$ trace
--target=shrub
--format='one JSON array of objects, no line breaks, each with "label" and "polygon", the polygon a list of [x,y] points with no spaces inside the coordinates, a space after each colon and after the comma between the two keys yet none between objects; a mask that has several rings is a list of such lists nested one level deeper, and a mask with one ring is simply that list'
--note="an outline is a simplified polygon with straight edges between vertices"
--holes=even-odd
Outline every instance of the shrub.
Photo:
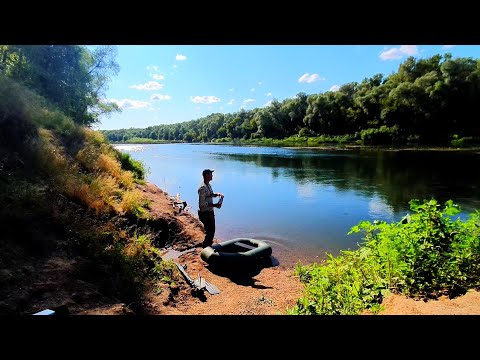
[{"label": "shrub", "polygon": [[363,144],[368,145],[383,145],[392,144],[396,139],[397,141],[398,133],[399,129],[397,125],[390,127],[384,125],[379,128],[372,128],[366,129],[361,131],[361,139]]},{"label": "shrub", "polygon": [[144,180],[145,178],[145,168],[144,164],[140,161],[133,159],[130,155],[130,154],[118,152],[117,156],[121,164],[122,169],[129,171],[131,171],[134,175],[135,179],[140,180]]},{"label": "shrub", "polygon": [[296,273],[305,284],[305,294],[289,312],[295,314],[358,314],[364,309],[377,311],[384,297],[391,292],[422,298],[435,298],[444,294],[454,297],[480,285],[480,214],[478,210],[473,213],[463,222],[460,218],[452,219],[461,210],[451,200],[447,201],[442,209],[434,199],[421,203],[414,199],[410,201],[411,213],[399,222],[389,224],[379,221],[370,222],[364,221],[353,227],[349,233],[364,232],[364,240],[356,251],[341,251],[341,255],[335,258],[330,255],[323,265],[314,264],[307,266],[297,265]]}]

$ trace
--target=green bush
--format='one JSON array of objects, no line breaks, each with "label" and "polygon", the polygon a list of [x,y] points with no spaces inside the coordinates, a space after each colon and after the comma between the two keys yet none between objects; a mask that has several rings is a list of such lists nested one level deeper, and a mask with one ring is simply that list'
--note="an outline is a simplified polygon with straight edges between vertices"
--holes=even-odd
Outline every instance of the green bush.
[{"label": "green bush", "polygon": [[465,137],[459,138],[458,135],[454,135],[453,139],[451,141],[451,146],[458,148],[464,148],[468,147],[479,146],[480,144],[480,138],[472,137]]},{"label": "green bush", "polygon": [[145,178],[145,174],[146,172],[144,164],[140,161],[133,159],[130,155],[130,154],[118,152],[118,158],[121,164],[122,168],[123,169],[132,172],[137,180],[144,180]]},{"label": "green bush", "polygon": [[397,125],[390,127],[384,125],[379,128],[371,128],[362,130],[360,134],[361,138],[363,144],[368,145],[385,145],[392,144],[398,137],[398,133],[399,129]]},{"label": "green bush", "polygon": [[389,224],[379,221],[370,222],[364,221],[353,227],[349,233],[364,232],[364,240],[356,251],[341,251],[341,255],[335,258],[330,255],[325,264],[304,266],[297,265],[296,272],[305,284],[305,294],[289,312],[293,314],[357,314],[366,309],[377,311],[385,295],[391,292],[421,298],[436,298],[443,294],[453,297],[463,294],[469,289],[480,287],[480,212],[477,210],[464,221],[452,218],[461,210],[451,200],[447,201],[442,210],[434,199],[421,203],[416,199],[409,201],[412,212],[399,222]]}]

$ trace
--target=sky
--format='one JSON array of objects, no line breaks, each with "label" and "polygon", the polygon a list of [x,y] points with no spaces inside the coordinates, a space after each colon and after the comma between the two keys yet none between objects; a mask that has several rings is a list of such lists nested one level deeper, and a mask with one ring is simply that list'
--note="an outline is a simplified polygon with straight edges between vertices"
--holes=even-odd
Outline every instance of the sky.
[{"label": "sky", "polygon": [[215,113],[234,113],[243,108],[247,110],[268,106],[272,99],[280,101],[293,97],[300,92],[312,94],[334,91],[343,84],[355,81],[359,82],[378,73],[387,76],[397,71],[400,64],[409,56],[427,58],[437,54],[451,53],[455,57],[467,57],[480,58],[480,45],[177,45],[116,45],[118,52],[116,59],[121,69],[108,85],[105,100],[117,103],[122,111],[100,119],[97,129],[108,130],[127,128],[145,128],[149,126],[179,123],[197,119]]}]

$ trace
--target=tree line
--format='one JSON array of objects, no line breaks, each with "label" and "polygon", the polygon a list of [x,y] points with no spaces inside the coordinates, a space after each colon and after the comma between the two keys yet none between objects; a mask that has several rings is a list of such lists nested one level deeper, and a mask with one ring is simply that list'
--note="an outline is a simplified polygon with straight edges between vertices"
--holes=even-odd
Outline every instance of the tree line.
[{"label": "tree line", "polygon": [[348,140],[360,140],[365,144],[401,144],[458,145],[479,140],[480,132],[479,112],[480,94],[480,60],[472,58],[454,58],[448,53],[423,59],[409,58],[399,65],[398,71],[388,76],[377,74],[360,82],[352,82],[342,85],[339,90],[309,95],[302,93],[282,101],[274,100],[268,106],[247,111],[243,109],[234,113],[213,113],[205,117],[181,123],[115,130],[103,130],[104,135],[112,142],[127,142],[134,138],[169,141],[198,142],[226,142],[238,140],[283,139],[290,137],[348,136]]}]

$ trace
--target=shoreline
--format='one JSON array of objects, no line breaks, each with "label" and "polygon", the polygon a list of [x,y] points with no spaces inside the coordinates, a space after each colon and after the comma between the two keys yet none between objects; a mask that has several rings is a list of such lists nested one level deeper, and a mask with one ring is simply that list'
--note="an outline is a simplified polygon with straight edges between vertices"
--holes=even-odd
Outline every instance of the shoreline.
[{"label": "shoreline", "polygon": [[[293,248],[283,243],[278,243],[275,239],[266,237],[268,238],[258,238],[268,243],[272,248],[272,258],[273,262],[284,268],[294,269],[297,263],[300,262],[304,265],[320,261],[326,257],[324,253],[320,254],[313,253],[307,249],[300,248],[302,249]],[[164,199],[170,203],[175,213],[171,215],[179,222],[183,222],[183,218],[187,217],[187,223],[193,224],[198,228],[203,229],[203,226],[191,207],[184,210],[177,205],[182,204],[182,199],[177,199],[177,196],[172,196],[166,191],[162,189],[156,184],[152,182],[146,182],[145,186],[153,190],[154,192],[154,196],[164,196]],[[196,242],[201,242],[205,233],[194,233],[197,238]],[[196,246],[188,241],[179,242],[179,245],[186,245],[192,248]],[[217,242],[222,242],[230,239],[221,239],[215,236],[214,241]]]},{"label": "shoreline", "polygon": [[287,146],[263,144],[236,144],[228,142],[222,143],[199,143],[177,142],[168,142],[122,143],[115,142],[110,144],[113,146],[120,145],[128,145],[132,146],[139,145],[170,144],[208,145],[224,145],[237,146],[260,147],[285,148],[288,149],[307,149],[330,150],[355,150],[400,151],[431,151],[458,152],[471,152],[480,153],[480,147],[468,147],[464,148],[444,147],[427,146],[423,147],[402,146],[398,147],[386,146],[351,145],[331,145],[309,146],[301,145],[303,146]]}]

